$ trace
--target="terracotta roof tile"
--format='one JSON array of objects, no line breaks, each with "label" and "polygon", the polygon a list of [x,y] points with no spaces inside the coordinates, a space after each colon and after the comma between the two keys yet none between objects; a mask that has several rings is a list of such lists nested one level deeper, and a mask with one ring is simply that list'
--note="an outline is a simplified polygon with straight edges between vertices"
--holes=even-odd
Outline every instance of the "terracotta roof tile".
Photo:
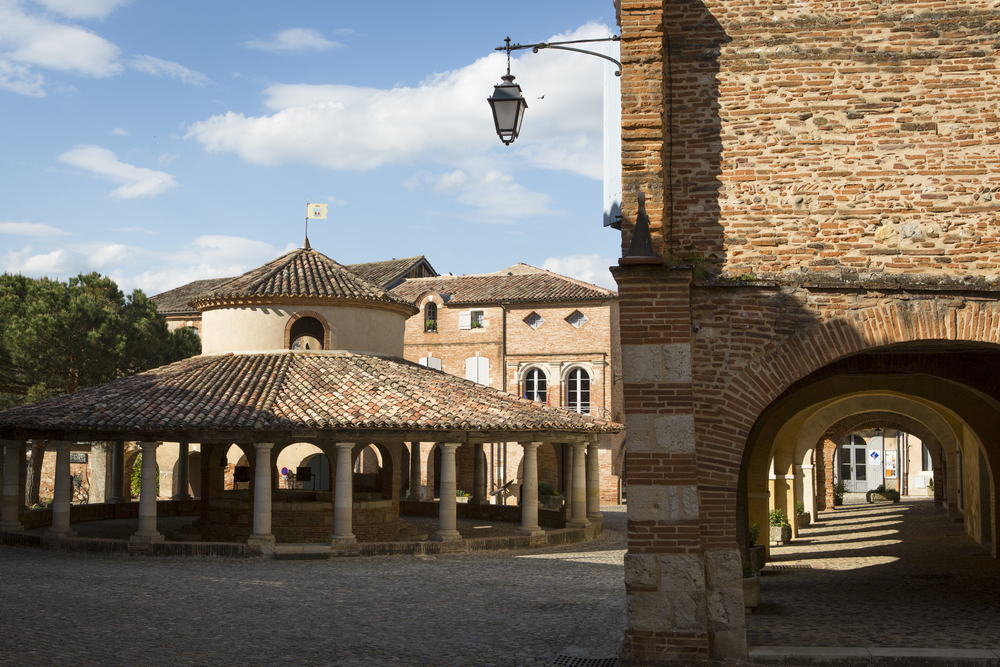
[{"label": "terracotta roof tile", "polygon": [[197,313],[196,309],[189,305],[190,301],[211,291],[223,283],[233,280],[232,277],[198,280],[168,291],[150,297],[156,304],[158,311],[163,314],[170,314]]},{"label": "terracotta roof tile", "polygon": [[349,270],[371,283],[384,287],[394,283],[411,270],[422,261],[426,261],[424,255],[414,257],[374,262],[346,265]]},{"label": "terracotta roof tile", "polygon": [[552,301],[568,301],[618,298],[615,292],[577,280],[535,268],[533,272],[519,272],[458,276],[440,276],[431,278],[409,279],[390,291],[395,295],[413,302],[427,290],[451,295],[447,305],[495,303],[499,301],[511,302]]},{"label": "terracotta roof tile", "polygon": [[0,412],[0,433],[60,430],[126,436],[130,432],[156,433],[210,431],[281,431],[297,429],[367,429],[507,431],[543,430],[582,433],[619,432],[621,425],[527,400],[398,358],[361,355],[288,351],[277,353],[212,355],[196,357],[96,387]]},{"label": "terracotta roof tile", "polygon": [[255,297],[342,298],[372,300],[412,306],[406,299],[390,293],[379,286],[365,280],[352,272],[346,267],[312,249],[297,249],[247,273],[219,285],[210,291],[192,300],[194,305],[216,299]]}]

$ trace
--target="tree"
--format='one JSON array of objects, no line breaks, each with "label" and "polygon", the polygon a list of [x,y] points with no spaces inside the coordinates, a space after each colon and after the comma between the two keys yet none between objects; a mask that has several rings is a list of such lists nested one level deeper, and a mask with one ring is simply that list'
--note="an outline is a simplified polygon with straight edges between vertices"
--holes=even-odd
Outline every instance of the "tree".
[{"label": "tree", "polygon": [[[0,276],[0,409],[68,393],[200,354],[200,339],[186,328],[169,332],[165,320],[157,311],[154,302],[138,289],[125,296],[112,279],[94,273],[80,275],[65,282],[6,274]],[[34,441],[29,465],[26,499],[28,506],[37,505],[41,468],[46,442]]]}]

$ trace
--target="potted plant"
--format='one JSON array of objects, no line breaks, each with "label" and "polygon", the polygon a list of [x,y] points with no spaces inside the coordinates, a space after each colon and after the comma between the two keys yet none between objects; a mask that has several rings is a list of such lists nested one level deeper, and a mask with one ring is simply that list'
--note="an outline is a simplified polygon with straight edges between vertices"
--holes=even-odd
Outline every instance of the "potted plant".
[{"label": "potted plant", "polygon": [[752,567],[750,562],[745,561],[743,564],[743,584],[744,604],[746,610],[752,610],[758,606],[760,594],[760,581]]},{"label": "potted plant", "polygon": [[749,531],[749,562],[754,572],[759,571],[766,563],[766,549],[764,545],[757,543],[760,531],[758,524],[755,523],[750,526]]},{"label": "potted plant", "polygon": [[893,490],[886,490],[884,484],[881,484],[876,489],[866,492],[866,501],[869,503],[873,503],[876,501],[890,501],[896,503],[900,501],[899,491]]},{"label": "potted plant", "polygon": [[803,502],[796,502],[796,526],[798,530],[809,526],[811,521],[811,515],[805,511],[805,507]]},{"label": "potted plant", "polygon": [[538,500],[540,505],[548,509],[559,509],[563,503],[563,497],[557,493],[556,488],[549,482],[543,481],[538,484]]},{"label": "potted plant", "polygon": [[845,483],[841,481],[836,483],[833,488],[833,494],[834,506],[839,506],[843,505],[844,495],[846,491],[846,487]]},{"label": "potted plant", "polygon": [[430,319],[425,321],[425,332],[437,332],[436,325],[436,320]]},{"label": "potted plant", "polygon": [[456,489],[456,498],[457,502],[462,503],[467,503],[471,495],[460,489]]},{"label": "potted plant", "polygon": [[771,542],[785,544],[791,541],[791,527],[787,520],[785,513],[782,509],[774,509],[769,512],[769,520],[770,526],[769,537]]}]

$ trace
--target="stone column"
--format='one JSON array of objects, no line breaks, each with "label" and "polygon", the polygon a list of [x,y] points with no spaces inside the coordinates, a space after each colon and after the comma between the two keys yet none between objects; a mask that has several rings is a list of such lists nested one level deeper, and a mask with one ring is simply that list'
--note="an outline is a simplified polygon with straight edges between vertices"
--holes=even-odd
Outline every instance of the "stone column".
[{"label": "stone column", "polygon": [[23,502],[23,495],[20,491],[20,462],[18,458],[21,452],[22,441],[2,441],[3,449],[3,485],[2,508],[2,519],[0,519],[0,531],[16,531],[23,530],[23,525],[19,520],[19,510]]},{"label": "stone column", "polygon": [[563,493],[567,517],[571,517],[572,507],[572,495],[573,455],[573,448],[571,443],[562,443],[562,477]]},{"label": "stone column", "polygon": [[53,537],[71,537],[77,534],[70,529],[70,510],[72,495],[72,480],[70,470],[70,451],[72,443],[64,441],[49,443],[56,447],[56,460],[54,480],[54,494],[52,510],[52,524],[48,534]]},{"label": "stone column", "polygon": [[473,492],[469,502],[470,504],[481,505],[489,504],[489,499],[486,492],[486,456],[483,443],[477,443],[473,445],[474,454],[473,481]]},{"label": "stone column", "polygon": [[422,462],[421,457],[421,442],[410,442],[410,486],[407,500],[418,501],[423,499],[421,467]]},{"label": "stone column", "polygon": [[586,511],[588,519],[595,521],[602,521],[602,515],[600,509],[600,479],[599,456],[599,444],[596,439],[587,443],[586,468],[586,484],[587,490]]},{"label": "stone column", "polygon": [[544,532],[538,523],[538,483],[537,450],[542,442],[520,442],[523,449],[523,470],[521,496],[521,524],[519,534],[532,536],[543,535]]},{"label": "stone column", "polygon": [[27,441],[22,441],[19,446],[18,463],[18,474],[19,478],[18,493],[20,506],[27,510],[26,500],[27,478]]},{"label": "stone column", "polygon": [[352,531],[353,509],[353,476],[352,453],[356,443],[336,443],[337,452],[336,467],[335,516],[334,534],[331,539],[331,544],[352,544],[357,542],[356,538]]},{"label": "stone column", "polygon": [[156,450],[160,442],[139,442],[142,457],[141,464],[139,519],[138,531],[129,539],[134,543],[147,543],[160,542],[165,539],[157,530],[157,469]]},{"label": "stone column", "polygon": [[[192,498],[188,490],[189,484],[189,443],[182,442],[178,444],[177,488],[177,493],[173,496],[172,500],[186,500]],[[273,443],[260,443],[269,445],[268,454]],[[268,487],[270,491],[270,483]]]},{"label": "stone column", "polygon": [[817,519],[815,479],[814,474],[814,466],[810,464],[796,467],[801,468],[802,479],[803,501],[805,512],[810,515],[810,524],[815,523]]},{"label": "stone column", "polygon": [[572,510],[571,517],[568,521],[568,525],[575,527],[582,527],[588,525],[587,512],[586,455],[586,443],[578,442],[572,444],[574,454],[573,459],[573,481]]},{"label": "stone column", "polygon": [[457,510],[456,453],[459,443],[439,443],[438,445],[441,449],[441,483],[439,507],[439,528],[433,539],[441,542],[460,540],[462,535],[457,530]]},{"label": "stone column", "polygon": [[111,490],[108,502],[118,503],[127,501],[127,496],[124,495],[124,441],[114,441],[111,445]]},{"label": "stone column", "polygon": [[[266,549],[275,545],[275,538],[271,531],[272,525],[271,515],[272,507],[272,494],[271,453],[274,443],[265,443],[259,442],[254,444],[256,451],[256,463],[254,483],[254,499],[253,532],[248,539],[248,545],[259,545]],[[185,442],[184,449],[188,448]]]}]

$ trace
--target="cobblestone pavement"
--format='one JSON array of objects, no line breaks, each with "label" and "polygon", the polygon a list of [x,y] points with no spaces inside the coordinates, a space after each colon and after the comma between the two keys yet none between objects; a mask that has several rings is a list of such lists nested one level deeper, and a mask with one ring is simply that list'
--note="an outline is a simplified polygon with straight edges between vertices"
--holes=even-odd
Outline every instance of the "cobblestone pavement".
[{"label": "cobblestone pavement", "polygon": [[278,561],[261,559],[165,558],[83,555],[0,547],[0,665],[147,666],[202,665],[475,666],[543,665],[560,653],[592,658],[617,656],[625,624],[622,564],[626,530],[624,507],[604,507],[605,535],[587,544],[533,550],[430,557],[343,558],[326,561]]},{"label": "cobblestone pavement", "polygon": [[925,499],[905,499],[900,504],[850,505],[819,513],[820,522],[800,532],[800,538],[787,545],[773,548],[771,566],[809,566],[813,569],[779,569],[761,574],[761,600],[758,612],[747,617],[748,644],[760,646],[835,646],[996,649],[1000,644],[1000,563],[964,533],[961,525],[950,520],[944,510]]}]

